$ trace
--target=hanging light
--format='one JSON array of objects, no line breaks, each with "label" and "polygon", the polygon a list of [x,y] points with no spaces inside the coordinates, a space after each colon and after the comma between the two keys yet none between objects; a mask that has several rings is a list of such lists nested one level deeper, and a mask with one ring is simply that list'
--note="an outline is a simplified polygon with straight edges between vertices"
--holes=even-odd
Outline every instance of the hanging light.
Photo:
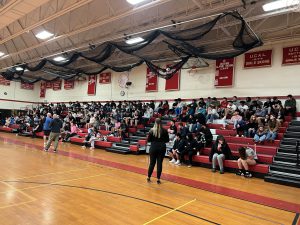
[{"label": "hanging light", "polygon": [[126,43],[131,45],[134,44],[139,43],[145,40],[141,37],[134,37],[136,38],[132,38],[125,41]]},{"label": "hanging light", "polygon": [[276,0],[278,1],[274,1],[263,5],[263,10],[266,11],[271,11],[284,8],[290,7],[300,4],[300,0]]},{"label": "hanging light", "polygon": [[133,5],[138,4],[146,0],[127,0],[127,2]]}]

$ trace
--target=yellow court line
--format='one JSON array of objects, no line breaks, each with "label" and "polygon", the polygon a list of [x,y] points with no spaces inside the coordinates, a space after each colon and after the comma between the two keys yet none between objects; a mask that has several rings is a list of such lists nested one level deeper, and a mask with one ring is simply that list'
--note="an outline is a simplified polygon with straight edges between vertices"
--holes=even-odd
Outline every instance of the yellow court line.
[{"label": "yellow court line", "polygon": [[194,199],[190,201],[170,211],[155,218],[143,224],[144,225],[150,224],[151,223],[171,213],[178,210],[179,209],[197,200],[195,199]]},{"label": "yellow court line", "polygon": [[[30,201],[33,201],[37,199],[35,198],[21,190],[16,188],[12,185],[1,181],[1,183],[11,188],[15,191],[20,193],[30,199],[32,200]],[[2,191],[1,193],[3,193]]]}]

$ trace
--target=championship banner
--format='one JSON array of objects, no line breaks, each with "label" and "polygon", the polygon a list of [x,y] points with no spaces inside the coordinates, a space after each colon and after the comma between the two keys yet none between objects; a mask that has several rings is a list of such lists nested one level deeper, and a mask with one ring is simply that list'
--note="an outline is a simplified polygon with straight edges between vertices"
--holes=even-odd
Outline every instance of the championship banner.
[{"label": "championship banner", "polygon": [[0,85],[9,86],[10,86],[10,80],[6,80],[3,76],[0,75]]},{"label": "championship banner", "polygon": [[109,72],[105,73],[103,73],[99,74],[99,83],[102,84],[110,84],[111,82],[111,73]]},{"label": "championship banner", "polygon": [[[178,91],[180,88],[180,70],[178,70],[170,79],[166,80],[165,86],[165,90],[168,91]],[[167,65],[167,69],[170,66],[172,65]]]},{"label": "championship banner", "polygon": [[158,91],[158,76],[152,73],[152,72],[147,66],[146,81],[146,92],[153,92]]},{"label": "championship banner", "polygon": [[233,85],[234,66],[234,58],[228,58],[230,59],[226,59],[216,60],[216,64],[215,83],[215,87],[229,87]]},{"label": "championship banner", "polygon": [[96,93],[96,85],[97,75],[90,75],[88,79],[88,92],[87,90],[88,95],[95,95]]},{"label": "championship banner", "polygon": [[300,46],[295,46],[293,47],[289,47],[283,48],[283,54],[282,63],[283,65],[296,64],[300,64]]},{"label": "championship banner", "polygon": [[74,88],[74,80],[64,80],[64,89],[69,90]]},{"label": "championship banner", "polygon": [[21,89],[32,90],[34,89],[34,84],[27,83],[23,82],[21,82],[20,87]]},{"label": "championship banner", "polygon": [[249,68],[266,67],[270,67],[272,63],[272,50],[265,50],[263,51],[259,51],[255,52],[245,53],[244,57],[244,68]]},{"label": "championship banner", "polygon": [[48,89],[52,89],[52,82],[51,81],[47,81],[45,84],[45,88]]},{"label": "championship banner", "polygon": [[46,90],[46,83],[45,82],[41,82],[40,85],[40,98],[45,98]]},{"label": "championship banner", "polygon": [[58,79],[60,80],[53,81],[52,83],[52,87],[54,91],[61,90],[62,82],[62,80]]}]

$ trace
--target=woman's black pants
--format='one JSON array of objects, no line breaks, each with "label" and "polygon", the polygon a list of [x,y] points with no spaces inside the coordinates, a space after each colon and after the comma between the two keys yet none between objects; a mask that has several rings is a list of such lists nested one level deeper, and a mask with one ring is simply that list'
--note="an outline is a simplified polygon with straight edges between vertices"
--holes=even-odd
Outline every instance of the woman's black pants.
[{"label": "woman's black pants", "polygon": [[157,179],[160,179],[162,171],[162,165],[164,157],[165,157],[166,147],[165,143],[159,142],[152,142],[151,145],[149,153],[150,158],[150,162],[148,170],[148,177],[150,178],[152,174],[156,163],[157,163]]}]

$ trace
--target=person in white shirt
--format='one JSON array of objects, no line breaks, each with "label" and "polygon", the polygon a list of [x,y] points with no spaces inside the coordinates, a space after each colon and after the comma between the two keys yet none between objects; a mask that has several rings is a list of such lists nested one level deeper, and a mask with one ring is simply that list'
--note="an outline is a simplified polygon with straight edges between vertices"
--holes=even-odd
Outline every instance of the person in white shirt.
[{"label": "person in white shirt", "polygon": [[223,119],[226,119],[228,115],[232,115],[237,109],[237,106],[235,104],[234,105],[232,101],[228,101],[228,104],[226,109],[225,110],[225,114]]},{"label": "person in white shirt", "polygon": [[247,177],[248,178],[252,177],[252,175],[249,171],[249,166],[251,166],[256,165],[258,158],[256,154],[256,151],[251,148],[247,147],[248,148],[242,147],[241,147],[238,149],[240,157],[237,161],[238,167],[239,169],[236,175],[243,176]]}]

